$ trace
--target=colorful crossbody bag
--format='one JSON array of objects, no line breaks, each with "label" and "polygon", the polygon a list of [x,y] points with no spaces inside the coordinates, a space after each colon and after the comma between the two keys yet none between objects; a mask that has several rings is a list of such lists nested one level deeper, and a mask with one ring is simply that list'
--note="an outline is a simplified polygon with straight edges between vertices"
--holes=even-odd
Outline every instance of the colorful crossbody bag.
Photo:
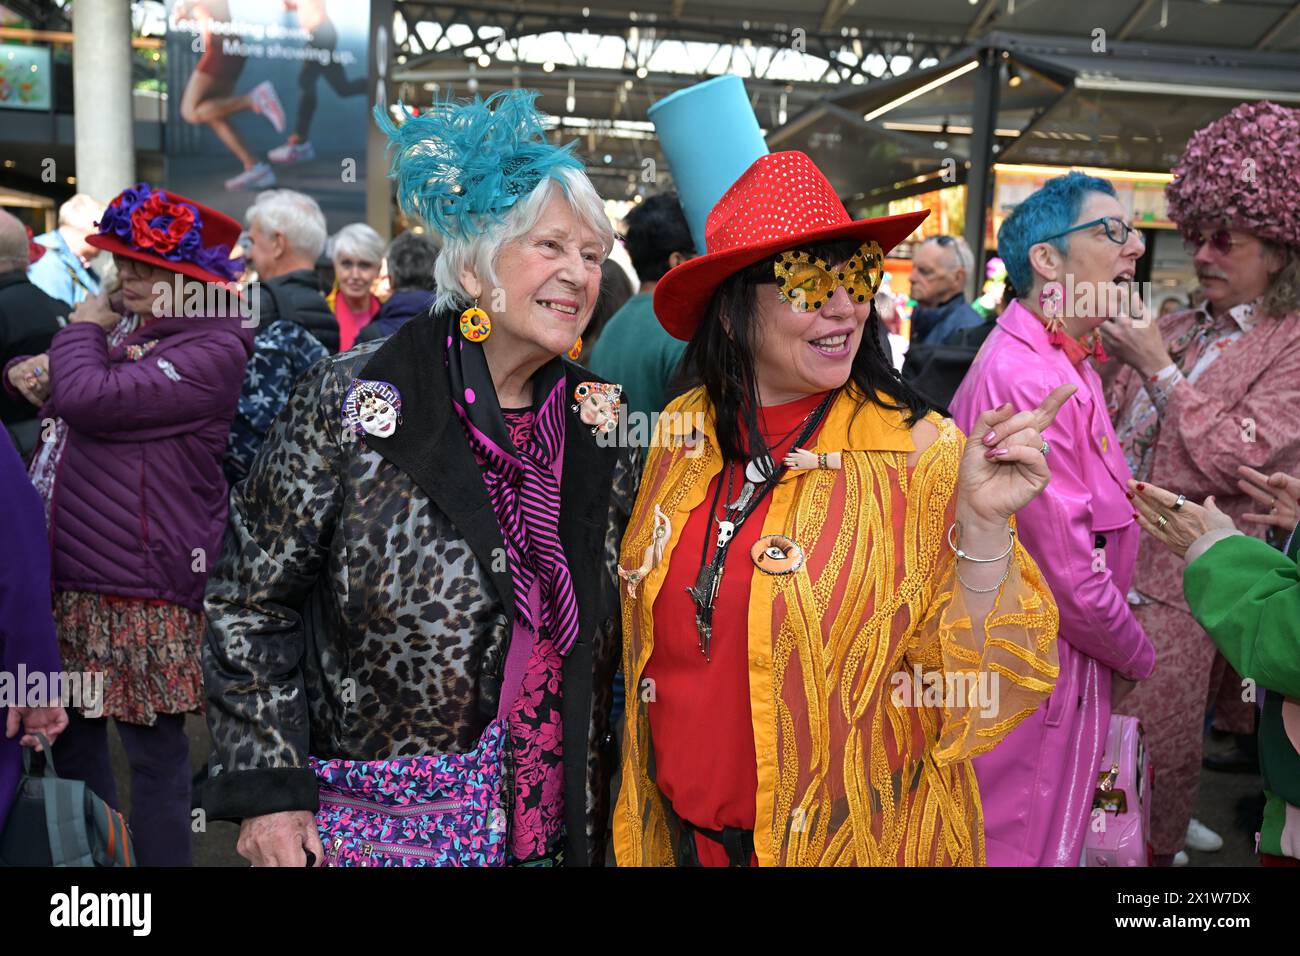
[{"label": "colorful crossbody bag", "polygon": [[531,633],[520,627],[509,645],[496,718],[488,724],[475,747],[466,753],[443,753],[369,761],[309,758],[318,782],[320,805],[315,821],[325,850],[325,866],[345,867],[472,866],[507,866],[513,786],[508,714],[520,691],[524,672],[535,642]]}]

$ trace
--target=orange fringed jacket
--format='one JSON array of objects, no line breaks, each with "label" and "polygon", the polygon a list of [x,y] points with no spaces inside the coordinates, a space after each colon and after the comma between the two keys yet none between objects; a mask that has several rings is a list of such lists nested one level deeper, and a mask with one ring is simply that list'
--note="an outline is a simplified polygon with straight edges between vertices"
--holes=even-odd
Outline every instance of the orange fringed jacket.
[{"label": "orange fringed jacket", "polygon": [[[830,408],[812,452],[843,451],[842,469],[791,474],[775,488],[762,532],[788,535],[806,550],[804,567],[788,577],[753,571],[748,627],[749,688],[758,777],[755,849],[760,865],[983,865],[985,858],[980,800],[970,758],[991,748],[1051,693],[1057,674],[1057,609],[1036,565],[1017,541],[1013,567],[986,621],[987,640],[973,633],[945,535],[953,519],[958,469],[965,438],[951,421],[930,415],[940,434],[910,468],[906,460],[915,447],[902,415],[840,394]],[[621,564],[638,567],[651,539],[655,503],[671,518],[672,531],[662,559],[631,599],[623,589],[624,663],[627,717],[621,790],[614,812],[615,850],[619,866],[673,865],[677,823],[653,779],[648,695],[638,691],[654,643],[652,609],[682,529],[722,464],[708,399],[700,388],[672,402],[661,417],[623,544]],[[682,441],[695,427],[697,442]],[[936,673],[952,675],[940,686]]]}]

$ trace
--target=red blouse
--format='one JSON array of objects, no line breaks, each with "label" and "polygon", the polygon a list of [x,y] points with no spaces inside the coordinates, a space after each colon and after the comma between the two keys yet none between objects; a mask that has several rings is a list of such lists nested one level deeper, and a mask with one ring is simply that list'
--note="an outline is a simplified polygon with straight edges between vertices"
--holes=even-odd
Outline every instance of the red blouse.
[{"label": "red blouse", "polygon": [[[708,514],[719,482],[726,497],[726,468],[709,485],[703,503],[689,514],[653,609],[655,646],[644,671],[643,695],[647,696],[658,785],[678,816],[695,826],[716,830],[727,826],[752,830],[756,817],[757,770],[748,688],[748,610],[752,562],[749,551],[760,536],[772,495],[764,499],[736,533],[729,548],[714,609],[710,662],[700,651],[693,599],[686,593],[699,572],[707,529],[710,557],[718,525]],[[826,396],[822,393],[761,409],[759,426],[778,466],[797,438],[804,420]],[[705,866],[728,866],[727,855],[720,845],[704,837],[695,838],[700,861]],[[744,483],[743,466],[733,466],[735,475],[729,500],[736,500]]]}]

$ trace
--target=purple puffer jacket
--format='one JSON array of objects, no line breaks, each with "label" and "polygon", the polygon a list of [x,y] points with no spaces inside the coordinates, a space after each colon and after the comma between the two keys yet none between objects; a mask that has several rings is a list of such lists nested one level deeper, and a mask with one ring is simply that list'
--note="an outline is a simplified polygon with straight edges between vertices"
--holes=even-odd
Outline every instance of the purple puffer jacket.
[{"label": "purple puffer jacket", "polygon": [[[86,591],[129,597],[161,599],[201,612],[208,564],[217,558],[227,513],[228,489],[221,465],[256,330],[241,328],[240,318],[162,318],[143,326],[111,351],[103,330],[93,323],[74,323],[56,333],[49,349],[51,397],[45,411],[63,417],[70,431],[58,469],[51,513],[53,582],[56,591]],[[133,345],[149,349],[135,361],[127,355]]]}]

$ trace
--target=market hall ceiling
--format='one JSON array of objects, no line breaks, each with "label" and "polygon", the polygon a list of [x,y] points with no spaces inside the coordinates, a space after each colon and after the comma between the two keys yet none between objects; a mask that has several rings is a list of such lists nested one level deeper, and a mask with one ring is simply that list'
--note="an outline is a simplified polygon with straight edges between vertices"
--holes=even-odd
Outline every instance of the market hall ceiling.
[{"label": "market hall ceiling", "polygon": [[[824,104],[941,64],[992,34],[1011,33],[1028,39],[1057,37],[1172,50],[1199,47],[1284,54],[1300,52],[1300,3],[1295,0],[1086,0],[907,0],[814,0],[559,0],[523,3],[398,1],[395,5],[393,81],[409,102],[429,102],[434,95],[462,95],[516,85],[540,91],[539,106],[561,122],[560,138],[577,138],[601,192],[611,198],[663,189],[668,180],[644,183],[645,161],[663,162],[645,111],[654,101],[710,75],[733,71],[743,77],[761,127],[768,136]],[[857,131],[829,119],[814,141],[813,153],[828,141],[867,138],[857,156],[831,162],[861,166],[866,155],[885,165],[878,179],[934,166],[930,156],[961,155],[962,136]],[[1087,112],[1078,98],[1019,148],[1029,162],[1073,161],[1059,145],[1083,134],[1064,129]],[[1023,127],[1048,115],[1055,100],[1050,79],[1028,72],[1019,96],[1004,88],[1007,124]],[[1145,138],[1155,146],[1132,155],[1139,166],[1170,150],[1158,129]],[[846,194],[857,192],[859,183],[831,179]],[[1132,125],[1119,121],[1103,135],[1118,136]],[[1117,102],[1121,113],[1141,108],[1137,100]],[[1189,109],[1186,123],[1196,123],[1204,110]],[[796,136],[784,148],[797,148]]]}]

